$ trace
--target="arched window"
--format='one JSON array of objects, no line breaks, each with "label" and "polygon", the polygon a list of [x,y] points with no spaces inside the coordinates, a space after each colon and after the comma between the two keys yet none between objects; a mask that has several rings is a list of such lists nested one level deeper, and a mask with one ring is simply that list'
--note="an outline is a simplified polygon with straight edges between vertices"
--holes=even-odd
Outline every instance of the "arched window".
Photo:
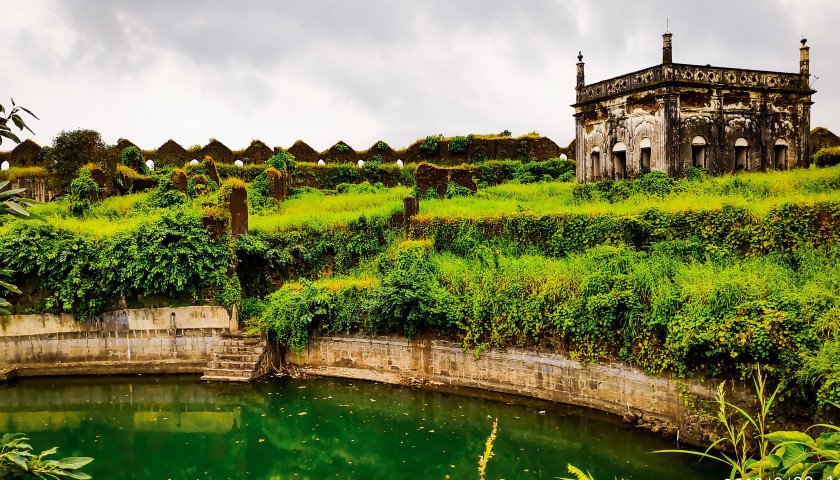
[{"label": "arched window", "polygon": [[626,147],[624,143],[618,142],[613,146],[612,155],[614,175],[614,180],[626,178],[626,168],[627,162],[626,151]]},{"label": "arched window", "polygon": [[696,136],[692,141],[692,166],[700,168],[708,168],[707,161],[707,143],[705,138],[701,136]]},{"label": "arched window", "polygon": [[749,142],[743,137],[736,140],[734,148],[734,162],[736,171],[749,170]]},{"label": "arched window", "polygon": [[785,170],[789,168],[788,157],[788,146],[786,141],[780,139],[776,141],[774,148],[774,168],[781,170]]},{"label": "arched window", "polygon": [[592,168],[592,175],[595,181],[601,180],[602,171],[601,170],[600,153],[600,149],[596,146],[592,151],[590,156]]},{"label": "arched window", "polygon": [[650,139],[646,137],[641,140],[639,144],[640,150],[640,168],[646,171],[650,171],[651,167],[651,144]]}]

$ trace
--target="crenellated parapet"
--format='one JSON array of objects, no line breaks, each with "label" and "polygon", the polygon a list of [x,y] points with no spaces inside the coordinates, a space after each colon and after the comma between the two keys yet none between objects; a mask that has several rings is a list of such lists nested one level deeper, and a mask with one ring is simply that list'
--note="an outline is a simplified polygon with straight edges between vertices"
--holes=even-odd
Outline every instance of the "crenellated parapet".
[{"label": "crenellated parapet", "polygon": [[577,91],[576,105],[605,100],[618,96],[633,93],[637,91],[670,86],[753,89],[758,90],[774,90],[780,93],[800,93],[808,95],[815,93],[809,86],[809,76],[803,74],[693,65],[672,63],[659,65],[581,87]]}]

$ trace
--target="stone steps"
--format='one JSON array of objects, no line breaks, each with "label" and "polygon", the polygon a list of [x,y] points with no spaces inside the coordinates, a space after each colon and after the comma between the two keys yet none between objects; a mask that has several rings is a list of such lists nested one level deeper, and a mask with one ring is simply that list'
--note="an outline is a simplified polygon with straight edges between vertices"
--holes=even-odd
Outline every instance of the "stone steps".
[{"label": "stone steps", "polygon": [[206,373],[200,378],[205,381],[218,382],[241,382],[246,383],[251,381],[253,377],[247,376],[238,377],[224,376],[220,376]]},{"label": "stone steps", "polygon": [[208,363],[208,369],[223,369],[246,370],[254,370],[259,363],[256,361],[242,361],[220,360],[213,360]]},{"label": "stone steps", "polygon": [[213,347],[213,358],[208,364],[201,379],[206,381],[229,382],[249,382],[255,378],[262,356],[267,351],[267,346],[260,338],[231,335],[227,335]]}]

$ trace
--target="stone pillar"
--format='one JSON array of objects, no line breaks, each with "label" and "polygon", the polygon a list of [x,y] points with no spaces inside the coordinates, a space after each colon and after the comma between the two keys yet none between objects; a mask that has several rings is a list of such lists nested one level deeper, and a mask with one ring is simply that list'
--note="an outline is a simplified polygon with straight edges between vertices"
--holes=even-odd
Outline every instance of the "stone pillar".
[{"label": "stone pillar", "polygon": [[[810,164],[810,107],[812,104],[809,93],[804,97],[800,114],[799,137],[800,135],[797,166],[802,167],[808,167]],[[800,55],[800,74],[803,75],[801,88],[804,90],[810,90],[809,73],[809,48],[806,44],[808,40],[804,38],[801,40]]]},{"label": "stone pillar", "polygon": [[812,102],[810,102],[810,97],[808,97],[806,101],[802,103],[800,118],[799,136],[800,136],[797,166],[804,168],[808,168],[810,165],[810,111]]},{"label": "stone pillar", "polygon": [[231,234],[234,237],[248,233],[248,217],[247,194],[247,189],[241,186],[237,186],[232,189],[228,202],[228,208],[231,215]]},{"label": "stone pillar", "polygon": [[590,169],[589,160],[586,154],[586,146],[585,129],[583,123],[583,112],[575,113],[576,137],[575,153],[576,169],[576,177],[578,183],[584,183],[589,181],[588,174]]},{"label": "stone pillar", "polygon": [[287,175],[283,172],[281,172],[271,167],[269,167],[266,171],[270,197],[282,202],[288,197]]},{"label": "stone pillar", "polygon": [[188,189],[188,179],[185,172],[180,169],[175,169],[171,177],[171,180],[175,189],[179,190],[178,191],[186,193]]},{"label": "stone pillar", "polygon": [[403,201],[404,203],[404,221],[407,226],[410,218],[417,215],[419,212],[419,199],[414,197],[404,197]]},{"label": "stone pillar", "polygon": [[665,32],[663,35],[663,59],[662,64],[668,64],[672,63],[672,34],[669,32]]},{"label": "stone pillar", "polygon": [[664,157],[661,163],[662,170],[670,176],[682,175],[685,172],[682,172],[679,163],[679,148],[680,144],[679,131],[679,118],[678,95],[670,93],[659,98],[660,106],[660,110],[662,113],[663,149]]}]

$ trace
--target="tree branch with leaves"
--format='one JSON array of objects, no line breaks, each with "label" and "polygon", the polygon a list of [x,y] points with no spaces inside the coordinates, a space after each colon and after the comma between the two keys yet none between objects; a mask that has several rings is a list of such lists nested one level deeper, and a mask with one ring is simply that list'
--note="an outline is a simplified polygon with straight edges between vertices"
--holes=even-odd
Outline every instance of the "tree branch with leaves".
[{"label": "tree branch with leaves", "polygon": [[22,143],[20,139],[12,130],[10,123],[16,127],[21,131],[27,130],[34,135],[34,133],[26,124],[21,113],[25,113],[38,120],[38,117],[29,110],[16,104],[11,98],[12,108],[7,112],[4,106],[0,103],[0,146],[4,137],[9,139],[18,144]]}]

